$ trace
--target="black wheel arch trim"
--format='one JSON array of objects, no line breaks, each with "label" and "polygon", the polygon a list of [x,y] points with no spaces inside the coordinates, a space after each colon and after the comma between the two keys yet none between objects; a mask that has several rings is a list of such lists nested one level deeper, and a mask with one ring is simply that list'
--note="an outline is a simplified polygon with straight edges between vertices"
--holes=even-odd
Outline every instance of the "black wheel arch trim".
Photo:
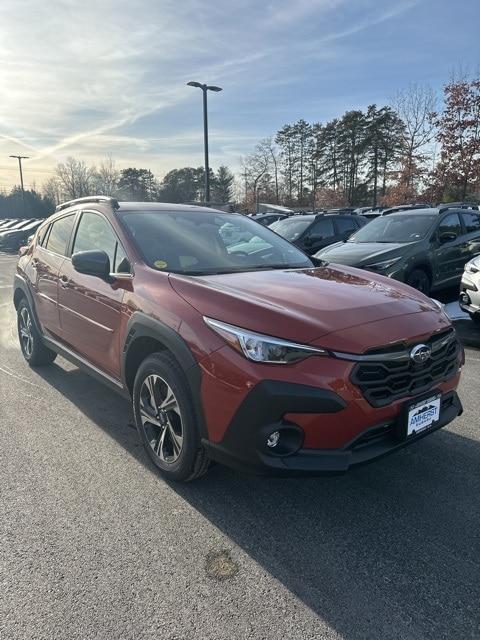
[{"label": "black wheel arch trim", "polygon": [[418,270],[424,271],[428,277],[432,286],[434,282],[434,272],[433,265],[428,261],[422,258],[417,258],[417,260],[410,265],[409,264],[405,277],[406,281],[410,276],[413,271]]},{"label": "black wheel arch trim", "polygon": [[192,393],[192,398],[203,438],[208,437],[201,400],[201,370],[198,362],[185,340],[172,328],[159,320],[148,315],[143,312],[138,311],[133,313],[127,324],[126,335],[122,348],[121,361],[121,376],[124,387],[129,388],[127,372],[127,358],[130,350],[138,338],[148,337],[156,340],[163,344],[178,362],[186,378]]},{"label": "black wheel arch trim", "polygon": [[17,292],[20,291],[23,293],[27,300],[31,310],[35,327],[40,335],[43,335],[40,324],[38,319],[34,302],[33,297],[26,280],[24,277],[17,273],[14,276],[14,288],[13,299],[15,308],[18,309]]}]

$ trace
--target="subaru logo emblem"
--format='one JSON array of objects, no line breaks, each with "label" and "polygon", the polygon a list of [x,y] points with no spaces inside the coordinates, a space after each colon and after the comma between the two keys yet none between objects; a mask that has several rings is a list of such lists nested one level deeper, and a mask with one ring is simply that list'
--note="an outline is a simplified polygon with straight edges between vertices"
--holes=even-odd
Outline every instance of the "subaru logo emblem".
[{"label": "subaru logo emblem", "polygon": [[410,356],[411,360],[417,364],[422,364],[426,362],[431,356],[431,348],[424,344],[419,344],[411,349]]}]

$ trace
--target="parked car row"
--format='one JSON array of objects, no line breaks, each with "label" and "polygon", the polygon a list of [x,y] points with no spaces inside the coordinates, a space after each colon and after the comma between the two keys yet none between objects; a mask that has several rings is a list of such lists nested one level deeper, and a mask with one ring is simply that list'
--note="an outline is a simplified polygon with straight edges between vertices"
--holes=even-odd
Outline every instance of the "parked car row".
[{"label": "parked car row", "polygon": [[[452,203],[435,207],[403,206],[385,210],[382,214],[370,221],[364,215],[334,214],[315,214],[288,217],[270,224],[271,229],[300,248],[307,254],[326,261],[360,268],[384,275],[406,283],[427,295],[434,291],[460,283],[465,264],[480,253],[480,213],[477,206],[465,203]],[[464,294],[466,305],[468,295]]]},{"label": "parked car row", "polygon": [[8,250],[17,251],[28,239],[36,230],[43,220],[41,219],[25,219],[21,220],[17,219],[8,219],[4,220],[0,220],[0,250]]},{"label": "parked car row", "polygon": [[343,242],[368,222],[358,216],[339,214],[321,214],[308,214],[300,216],[295,216],[280,220],[270,225],[271,229],[300,248],[308,254],[312,255],[332,243]]}]

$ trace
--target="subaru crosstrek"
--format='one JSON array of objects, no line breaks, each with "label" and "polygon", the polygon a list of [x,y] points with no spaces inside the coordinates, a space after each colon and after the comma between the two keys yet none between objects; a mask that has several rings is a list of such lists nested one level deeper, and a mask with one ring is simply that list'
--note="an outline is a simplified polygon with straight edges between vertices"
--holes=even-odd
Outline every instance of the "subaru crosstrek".
[{"label": "subaru crosstrek", "polygon": [[[136,426],[150,459],[171,479],[188,480],[203,475],[212,459],[253,473],[298,474],[339,473],[414,442],[452,421],[462,410],[456,391],[464,355],[451,323],[438,304],[408,286],[379,275],[310,258],[293,245],[248,217],[195,206],[121,202],[103,196],[67,202],[42,224],[27,247],[22,249],[13,285],[20,344],[25,359],[33,366],[52,363],[58,353],[131,399]],[[239,234],[250,237],[251,242],[228,240]],[[221,233],[228,222],[236,233]]]}]

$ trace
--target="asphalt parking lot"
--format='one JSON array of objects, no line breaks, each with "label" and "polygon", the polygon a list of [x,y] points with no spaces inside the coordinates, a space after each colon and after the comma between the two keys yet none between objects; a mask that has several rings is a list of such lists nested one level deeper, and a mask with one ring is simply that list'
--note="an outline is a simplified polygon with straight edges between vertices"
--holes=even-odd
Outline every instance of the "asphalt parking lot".
[{"label": "asphalt parking lot", "polygon": [[480,637],[480,351],[468,346],[460,393],[466,411],[453,424],[399,453],[340,477],[284,480],[247,477],[216,465],[204,479],[187,486],[168,485],[152,468],[133,429],[129,404],[59,357],[51,367],[31,371],[22,359],[17,343],[11,284],[15,257],[0,255],[0,639],[11,640],[116,638],[120,639],[334,639],[463,639]]}]

